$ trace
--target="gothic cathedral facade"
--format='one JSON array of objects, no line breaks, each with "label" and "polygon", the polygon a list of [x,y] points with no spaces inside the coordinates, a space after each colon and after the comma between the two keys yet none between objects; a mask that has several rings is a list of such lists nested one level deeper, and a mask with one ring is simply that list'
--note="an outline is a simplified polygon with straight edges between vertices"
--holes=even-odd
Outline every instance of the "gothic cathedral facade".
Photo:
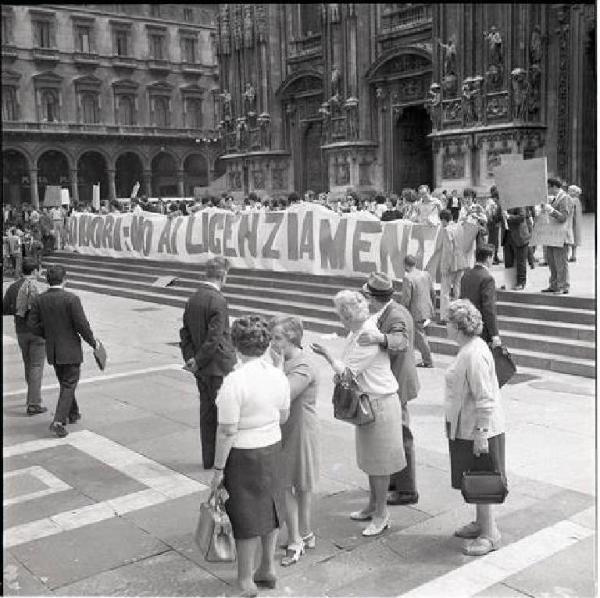
[{"label": "gothic cathedral facade", "polygon": [[548,156],[548,172],[583,187],[587,209],[595,209],[596,185],[596,126],[595,5],[591,4],[335,4],[220,4],[217,37],[221,90],[218,103],[218,118],[224,149],[228,188],[244,194],[254,190],[260,195],[282,195],[293,190],[344,193],[350,188],[362,193],[392,192],[426,183],[433,189],[463,189],[468,186],[485,195],[493,183],[493,172],[505,153],[526,158]]}]

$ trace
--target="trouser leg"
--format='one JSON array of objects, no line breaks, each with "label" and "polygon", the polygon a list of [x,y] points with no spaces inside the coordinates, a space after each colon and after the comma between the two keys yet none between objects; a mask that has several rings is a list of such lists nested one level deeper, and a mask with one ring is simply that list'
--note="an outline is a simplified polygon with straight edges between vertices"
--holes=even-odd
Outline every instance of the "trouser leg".
[{"label": "trouser leg", "polygon": [[450,295],[451,281],[452,279],[450,273],[444,273],[441,275],[440,294],[440,320],[446,320],[448,308],[450,301]]},{"label": "trouser leg", "polygon": [[41,389],[45,356],[45,343],[44,339],[29,332],[17,335],[23,358],[25,370],[25,378],[28,386],[26,406],[35,405],[40,405],[42,401],[41,396]]},{"label": "trouser leg", "polygon": [[561,247],[557,247],[553,248],[555,268],[557,279],[556,285],[558,290],[569,290],[569,278],[567,252],[568,248],[566,244]]},{"label": "trouser leg", "polygon": [[423,325],[423,321],[415,322],[414,331],[414,344],[417,349],[420,353],[424,364],[428,365],[432,364],[432,360],[431,353],[427,338],[425,329]]},{"label": "trouser leg", "polygon": [[80,376],[80,364],[62,364],[58,365],[53,365],[60,385],[60,392],[55,414],[54,421],[59,423],[66,424],[68,416],[72,413],[73,405],[75,401],[75,392]]},{"label": "trouser leg", "polygon": [[215,402],[217,393],[222,383],[223,378],[216,376],[203,376],[197,378],[197,384],[200,395],[200,432],[202,451],[203,465],[205,469],[209,469],[213,467],[214,463],[217,421],[217,409]]},{"label": "trouser leg", "polygon": [[549,288],[556,290],[558,290],[557,268],[555,259],[555,255],[554,251],[559,248],[548,246],[546,248],[547,260],[550,272]]},{"label": "trouser leg", "polygon": [[416,471],[415,462],[414,441],[412,433],[410,429],[410,418],[407,403],[402,402],[402,421],[403,443],[407,465],[402,471],[394,473],[390,478],[390,488],[401,493],[416,494],[417,490],[416,485]]},{"label": "trouser leg", "polygon": [[515,248],[516,274],[516,279],[517,285],[526,285],[527,268],[528,245],[523,245],[525,246]]}]

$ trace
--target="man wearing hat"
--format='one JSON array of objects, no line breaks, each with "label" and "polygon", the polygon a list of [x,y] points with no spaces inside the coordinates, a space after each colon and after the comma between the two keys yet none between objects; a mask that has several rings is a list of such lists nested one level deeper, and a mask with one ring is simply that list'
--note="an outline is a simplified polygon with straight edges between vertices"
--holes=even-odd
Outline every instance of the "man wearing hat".
[{"label": "man wearing hat", "polygon": [[414,446],[412,433],[409,427],[410,422],[407,403],[418,396],[419,384],[414,355],[414,326],[412,317],[407,310],[393,299],[393,282],[387,274],[380,272],[373,272],[361,290],[368,300],[371,313],[376,322],[379,335],[364,331],[358,338],[358,345],[367,345],[378,344],[389,352],[391,369],[399,384],[398,393],[402,408],[403,432],[403,441],[407,464],[406,468],[390,477],[390,493],[388,497],[388,505],[405,505],[418,503],[418,495],[416,487]]}]

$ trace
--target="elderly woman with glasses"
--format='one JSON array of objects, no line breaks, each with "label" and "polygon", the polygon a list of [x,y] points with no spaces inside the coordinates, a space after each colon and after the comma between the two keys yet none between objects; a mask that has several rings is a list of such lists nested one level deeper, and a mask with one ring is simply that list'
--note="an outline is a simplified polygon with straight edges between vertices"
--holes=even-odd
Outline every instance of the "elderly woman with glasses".
[{"label": "elderly woman with glasses", "polygon": [[[503,475],[506,481],[504,418],[493,356],[487,344],[481,339],[480,334],[483,326],[481,314],[468,298],[451,302],[447,314],[447,336],[459,346],[458,354],[446,372],[445,413],[451,465],[451,481],[453,489],[461,489],[462,474],[469,470],[481,469],[477,457],[488,453],[492,467]],[[471,556],[485,555],[499,547],[501,537],[490,504],[476,504],[476,520],[455,531],[455,535],[468,540],[463,549],[464,554]]]},{"label": "elderly woman with glasses", "polygon": [[359,346],[358,339],[363,332],[379,335],[375,320],[370,317],[368,300],[358,291],[343,290],[334,297],[334,308],[342,323],[349,333],[340,359],[336,359],[328,349],[318,344],[311,345],[314,351],[325,357],[336,373],[341,375],[347,368],[355,375],[361,392],[368,394],[376,419],[368,424],[356,426],[356,454],[358,467],[368,475],[370,488],[369,501],[366,507],[349,515],[354,520],[371,522],[362,532],[362,536],[377,536],[391,526],[386,501],[390,475],[407,467],[403,445],[401,404],[398,398],[398,384],[392,372],[388,353],[379,345]]},{"label": "elderly woman with glasses", "polygon": [[[231,522],[236,545],[238,569],[238,584],[242,596],[256,596],[258,584],[273,589],[276,584],[274,569],[274,553],[278,529],[285,513],[285,501],[282,477],[281,436],[280,424],[288,419],[290,404],[290,386],[283,372],[263,358],[271,342],[268,323],[258,315],[238,319],[232,324],[231,337],[237,355],[239,367],[226,376],[217,396],[218,422],[213,478],[211,488],[215,493],[222,483],[230,496],[224,505]],[[260,544],[262,557],[258,569],[254,571],[255,555]]]},{"label": "elderly woman with glasses", "polygon": [[271,346],[275,361],[281,361],[290,386],[291,405],[289,419],[281,426],[282,438],[283,466],[284,484],[286,488],[286,520],[288,531],[288,543],[286,553],[281,562],[282,566],[288,566],[298,562],[306,548],[315,548],[316,540],[311,524],[311,509],[313,493],[316,489],[319,471],[319,428],[316,404],[318,391],[317,372],[314,362],[314,357],[308,355],[302,348],[303,327],[301,319],[291,316],[279,316],[271,319],[270,326],[272,338]]}]

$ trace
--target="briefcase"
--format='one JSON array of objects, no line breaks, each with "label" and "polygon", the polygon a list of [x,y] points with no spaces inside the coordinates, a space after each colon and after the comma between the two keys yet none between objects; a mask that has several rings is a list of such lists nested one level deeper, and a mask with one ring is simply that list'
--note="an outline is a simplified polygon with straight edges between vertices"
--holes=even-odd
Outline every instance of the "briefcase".
[{"label": "briefcase", "polygon": [[233,562],[236,558],[235,542],[230,521],[225,511],[221,492],[216,496],[212,493],[207,501],[200,506],[200,513],[195,535],[195,541],[207,562]]},{"label": "briefcase", "polygon": [[101,341],[96,341],[98,342],[97,346],[94,350],[93,354],[96,362],[100,370],[104,370],[106,366],[107,358],[107,353]]},{"label": "briefcase", "polygon": [[517,369],[513,359],[506,346],[503,345],[494,347],[491,349],[495,364],[496,374],[500,388],[508,382],[516,372]]}]

